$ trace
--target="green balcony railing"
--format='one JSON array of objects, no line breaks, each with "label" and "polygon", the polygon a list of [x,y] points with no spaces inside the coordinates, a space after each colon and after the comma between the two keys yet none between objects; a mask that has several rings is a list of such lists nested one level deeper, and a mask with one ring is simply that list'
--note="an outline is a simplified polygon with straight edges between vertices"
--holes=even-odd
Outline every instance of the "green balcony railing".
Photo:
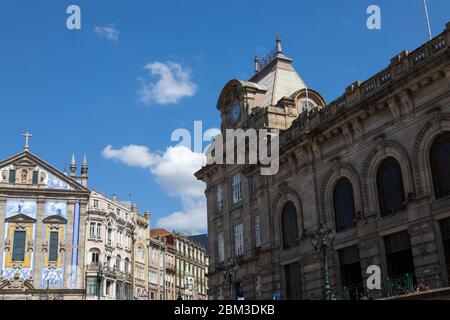
[{"label": "green balcony railing", "polygon": [[408,273],[400,276],[393,277],[389,277],[386,279],[387,283],[387,292],[389,297],[408,294],[414,292],[415,290],[415,284],[414,279],[412,275]]},{"label": "green balcony railing", "polygon": [[[344,287],[341,289],[332,289],[331,296],[331,300],[374,300],[388,298],[399,297],[415,293],[420,293],[450,286],[448,279],[444,277],[445,272],[437,268],[432,268],[420,271],[413,274],[410,273],[398,276],[384,278],[381,289],[377,290],[368,290],[363,284],[359,285]],[[323,300],[324,297],[322,293],[311,293],[304,297],[307,300]]]}]

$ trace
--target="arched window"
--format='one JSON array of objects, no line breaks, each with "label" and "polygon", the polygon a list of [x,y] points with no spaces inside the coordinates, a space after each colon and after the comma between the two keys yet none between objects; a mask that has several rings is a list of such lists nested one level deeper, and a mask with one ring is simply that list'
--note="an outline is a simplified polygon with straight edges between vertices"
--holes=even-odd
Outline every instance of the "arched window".
[{"label": "arched window", "polygon": [[341,178],[337,183],[334,189],[333,196],[333,200],[335,216],[336,231],[342,231],[350,229],[354,227],[355,225],[354,219],[355,215],[354,197],[352,183],[346,178]]},{"label": "arched window", "polygon": [[446,132],[448,133],[443,134],[436,138],[431,148],[430,155],[430,160],[433,179],[434,189],[436,200],[450,195],[450,132]]},{"label": "arched window", "polygon": [[288,202],[285,206],[282,212],[282,218],[281,216],[282,224],[283,248],[288,249],[294,247],[298,245],[298,233],[297,216],[297,212],[295,206],[292,202]]},{"label": "arched window", "polygon": [[95,248],[94,248],[89,251],[90,255],[90,263],[94,265],[97,265],[100,261],[100,250]]},{"label": "arched window", "polygon": [[398,162],[393,158],[388,158],[383,161],[378,170],[377,177],[377,185],[380,210],[381,216],[386,216],[394,214],[404,209],[405,194],[404,189],[401,168]]}]

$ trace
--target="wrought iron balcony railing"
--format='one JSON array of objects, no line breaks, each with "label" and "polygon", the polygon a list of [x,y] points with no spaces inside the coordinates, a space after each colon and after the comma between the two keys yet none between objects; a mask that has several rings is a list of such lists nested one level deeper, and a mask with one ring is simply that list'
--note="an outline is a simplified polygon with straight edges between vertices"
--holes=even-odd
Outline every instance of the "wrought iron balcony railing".
[{"label": "wrought iron balcony railing", "polygon": [[[412,274],[408,273],[403,275],[392,277],[386,277],[382,283],[381,289],[377,290],[369,290],[361,284],[353,286],[345,287],[339,290],[333,288],[331,295],[331,300],[374,300],[401,297],[406,297],[409,295],[424,293],[438,289],[450,287],[450,285],[444,277],[445,273],[438,269],[429,269]],[[307,300],[322,300],[324,296],[319,293],[311,293],[304,297]]]}]

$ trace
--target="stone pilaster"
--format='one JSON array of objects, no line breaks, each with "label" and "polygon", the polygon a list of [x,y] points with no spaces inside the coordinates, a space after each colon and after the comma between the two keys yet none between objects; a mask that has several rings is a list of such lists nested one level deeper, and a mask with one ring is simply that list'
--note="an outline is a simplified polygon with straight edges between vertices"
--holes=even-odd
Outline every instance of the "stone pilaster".
[{"label": "stone pilaster", "polygon": [[45,217],[45,205],[46,201],[45,198],[39,198],[37,201],[37,221],[35,225],[35,237],[34,256],[33,279],[34,284],[35,288],[40,288],[40,284],[42,269],[45,268],[44,263],[44,255],[48,253],[42,251],[44,241],[46,241],[45,236],[45,226],[42,222]]}]

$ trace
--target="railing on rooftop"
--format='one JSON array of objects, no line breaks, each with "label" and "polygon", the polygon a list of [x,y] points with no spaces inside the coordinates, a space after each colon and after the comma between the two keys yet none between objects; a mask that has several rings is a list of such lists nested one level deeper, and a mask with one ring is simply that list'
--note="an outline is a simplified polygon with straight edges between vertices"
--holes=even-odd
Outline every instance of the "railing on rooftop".
[{"label": "railing on rooftop", "polygon": [[[304,131],[308,131],[316,126],[330,121],[344,111],[350,108],[364,99],[378,92],[401,77],[405,74],[414,70],[434,56],[440,53],[449,47],[450,31],[450,23],[448,23],[445,31],[420,47],[411,52],[405,51],[394,57],[389,66],[370,78],[363,82],[356,82],[347,88],[343,96],[340,97],[322,108],[316,108],[308,112],[303,113],[294,121],[293,126]],[[298,138],[293,136],[283,141],[287,143],[292,139]]]}]

